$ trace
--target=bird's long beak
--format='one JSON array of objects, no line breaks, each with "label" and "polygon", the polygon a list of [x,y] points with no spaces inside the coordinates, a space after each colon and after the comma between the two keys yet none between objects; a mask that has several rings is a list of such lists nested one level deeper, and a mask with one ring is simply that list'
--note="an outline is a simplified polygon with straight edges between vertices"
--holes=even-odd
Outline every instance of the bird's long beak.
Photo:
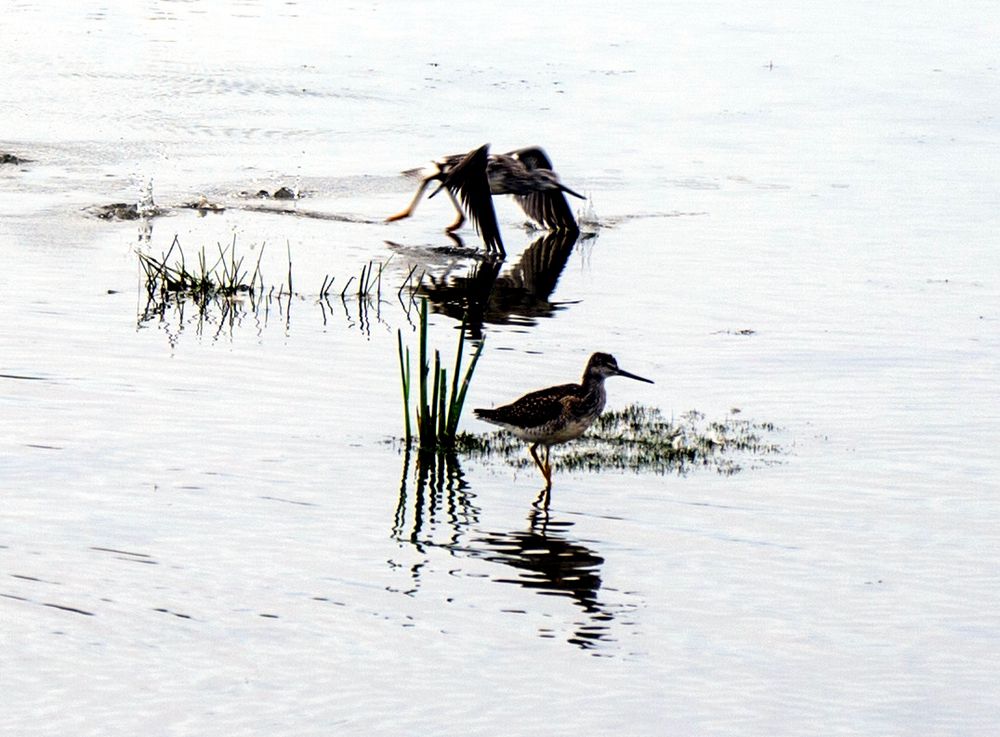
[{"label": "bird's long beak", "polygon": [[436,196],[445,186],[444,182],[442,180],[442,183],[428,196],[428,200]]},{"label": "bird's long beak", "polygon": [[559,189],[564,192],[580,199],[586,199],[586,198],[573,190],[560,183],[559,185]]},{"label": "bird's long beak", "polygon": [[618,369],[616,375],[625,377],[640,381],[647,383],[653,384],[654,382],[652,380]]}]

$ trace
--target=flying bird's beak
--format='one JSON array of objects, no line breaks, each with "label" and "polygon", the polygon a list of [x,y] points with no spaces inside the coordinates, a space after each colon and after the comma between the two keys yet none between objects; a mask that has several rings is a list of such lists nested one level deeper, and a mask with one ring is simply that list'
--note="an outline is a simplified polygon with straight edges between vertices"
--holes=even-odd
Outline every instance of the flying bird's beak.
[{"label": "flying bird's beak", "polygon": [[559,189],[564,192],[580,199],[588,199],[571,189],[560,183],[559,185]]},{"label": "flying bird's beak", "polygon": [[618,369],[616,375],[625,377],[640,381],[652,384],[655,383],[651,380],[628,372],[620,369]]},{"label": "flying bird's beak", "polygon": [[442,180],[442,182],[428,197],[428,199],[430,199],[437,195],[445,186],[445,184]]}]

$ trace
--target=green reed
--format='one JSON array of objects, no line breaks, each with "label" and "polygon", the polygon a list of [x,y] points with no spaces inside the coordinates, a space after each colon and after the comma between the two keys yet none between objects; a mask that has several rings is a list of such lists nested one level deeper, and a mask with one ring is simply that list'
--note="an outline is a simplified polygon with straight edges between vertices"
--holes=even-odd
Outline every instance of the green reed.
[{"label": "green reed", "polygon": [[[430,362],[427,333],[428,303],[426,298],[422,298],[419,306],[417,391],[419,395],[415,411],[416,436],[420,450],[442,450],[454,447],[459,422],[469,385],[483,348],[483,341],[477,345],[463,376],[462,363],[466,338],[464,324],[460,329],[451,381],[449,386],[448,369],[442,365],[440,351],[434,350],[433,367]],[[404,409],[404,423],[405,439],[408,445],[414,437],[410,411],[410,401],[412,390],[410,354],[409,346],[404,348],[401,331],[397,331],[397,341]]]}]

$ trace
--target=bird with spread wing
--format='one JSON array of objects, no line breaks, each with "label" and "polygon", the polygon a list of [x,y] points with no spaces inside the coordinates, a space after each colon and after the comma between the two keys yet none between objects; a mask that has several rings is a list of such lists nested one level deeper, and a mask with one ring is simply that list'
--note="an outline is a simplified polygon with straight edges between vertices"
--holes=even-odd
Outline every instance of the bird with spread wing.
[{"label": "bird with spread wing", "polygon": [[[546,153],[539,147],[527,147],[504,154],[490,154],[488,143],[466,154],[450,155],[433,162],[433,169],[422,177],[414,198],[406,209],[386,219],[389,223],[411,216],[426,188],[434,181],[441,183],[430,198],[443,190],[447,192],[458,213],[456,220],[445,229],[451,234],[465,223],[466,211],[483,238],[488,250],[503,254],[504,250],[491,198],[495,195],[512,194],[526,214],[544,228],[555,231],[577,232],[578,227],[564,193],[582,199],[586,198],[561,183]],[[419,172],[423,170],[412,170],[406,174]]]}]

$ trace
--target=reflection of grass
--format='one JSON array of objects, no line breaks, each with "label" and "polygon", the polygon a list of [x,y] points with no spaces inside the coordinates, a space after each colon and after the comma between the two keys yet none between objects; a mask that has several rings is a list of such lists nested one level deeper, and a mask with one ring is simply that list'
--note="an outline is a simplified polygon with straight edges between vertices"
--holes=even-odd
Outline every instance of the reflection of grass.
[{"label": "reflection of grass", "polygon": [[[683,474],[696,467],[711,468],[722,474],[732,474],[741,470],[740,455],[758,459],[782,452],[780,447],[765,436],[777,430],[772,423],[757,423],[730,415],[723,420],[707,422],[703,413],[691,411],[673,420],[666,419],[658,409],[631,404],[626,409],[604,413],[583,438],[569,444],[557,462],[561,469],[594,471],[612,469]],[[503,430],[485,435],[458,434],[455,448],[463,455],[484,458],[498,457],[517,467],[526,467],[532,464],[524,451],[526,444]]]},{"label": "reflection of grass", "polygon": [[407,540],[418,545],[453,545],[463,529],[478,517],[478,511],[467,491],[468,486],[456,455],[451,451],[411,451],[410,445],[403,445],[403,463],[397,507],[392,530],[393,538]]},{"label": "reflection of grass", "polygon": [[[421,298],[419,312],[419,326],[418,401],[415,411],[418,444],[421,450],[439,450],[450,449],[454,446],[460,417],[469,385],[483,347],[483,341],[476,347],[461,383],[459,383],[465,342],[465,325],[460,328],[450,390],[447,371],[442,365],[439,351],[434,351],[433,372],[428,357],[427,328],[428,305],[426,298]],[[411,379],[409,347],[403,348],[402,333],[398,331],[397,336],[401,383],[404,407],[404,423],[405,439],[408,445],[413,436],[410,414]]]}]

